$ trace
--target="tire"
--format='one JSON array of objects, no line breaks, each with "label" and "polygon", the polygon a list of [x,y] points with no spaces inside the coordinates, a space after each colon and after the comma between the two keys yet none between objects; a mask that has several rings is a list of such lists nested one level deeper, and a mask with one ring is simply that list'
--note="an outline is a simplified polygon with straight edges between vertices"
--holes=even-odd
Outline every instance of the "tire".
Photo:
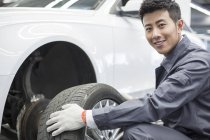
[{"label": "tire", "polygon": [[125,101],[126,99],[122,96],[113,88],[104,84],[94,83],[92,84],[87,84],[74,87],[65,90],[60,93],[53,98],[41,116],[38,128],[38,133],[37,140],[83,140],[87,139],[92,140],[97,140],[101,139],[106,140],[110,140],[112,139],[117,140],[117,138],[113,138],[115,134],[119,133],[120,136],[115,136],[116,137],[121,137],[122,133],[120,129],[110,130],[101,131],[97,129],[92,129],[84,128],[74,131],[67,131],[55,137],[52,137],[51,134],[46,131],[46,122],[49,118],[50,114],[56,111],[61,110],[62,105],[69,103],[75,103],[86,109],[100,108],[106,106],[115,106]]}]

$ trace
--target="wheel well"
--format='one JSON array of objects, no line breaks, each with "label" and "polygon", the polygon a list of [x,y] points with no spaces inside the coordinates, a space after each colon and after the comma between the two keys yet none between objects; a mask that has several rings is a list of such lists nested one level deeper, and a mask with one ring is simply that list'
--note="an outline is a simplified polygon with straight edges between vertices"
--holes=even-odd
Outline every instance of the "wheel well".
[{"label": "wheel well", "polygon": [[83,84],[96,82],[96,76],[91,62],[89,58],[84,51],[77,46],[73,44],[66,42],[53,42],[45,45],[39,48],[32,53],[24,62],[21,66],[16,75],[14,79],[7,98],[6,105],[4,110],[3,123],[8,123],[14,127],[15,127],[16,123],[16,119],[19,112],[22,107],[28,100],[29,103],[33,95],[41,95],[48,99],[51,99],[61,91],[70,87]]}]

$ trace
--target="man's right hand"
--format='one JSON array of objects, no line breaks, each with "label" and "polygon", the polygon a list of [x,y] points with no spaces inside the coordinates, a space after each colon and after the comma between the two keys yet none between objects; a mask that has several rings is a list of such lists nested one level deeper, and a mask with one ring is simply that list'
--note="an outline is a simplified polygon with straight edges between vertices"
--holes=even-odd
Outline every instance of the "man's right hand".
[{"label": "man's right hand", "polygon": [[52,133],[52,136],[56,136],[65,131],[71,131],[79,129],[85,126],[85,124],[82,119],[82,114],[84,111],[85,110],[78,105],[76,104],[67,104],[63,106],[62,107],[63,110],[55,112],[50,115],[50,118],[46,123],[47,126],[48,124],[47,131],[48,132],[54,131]]}]

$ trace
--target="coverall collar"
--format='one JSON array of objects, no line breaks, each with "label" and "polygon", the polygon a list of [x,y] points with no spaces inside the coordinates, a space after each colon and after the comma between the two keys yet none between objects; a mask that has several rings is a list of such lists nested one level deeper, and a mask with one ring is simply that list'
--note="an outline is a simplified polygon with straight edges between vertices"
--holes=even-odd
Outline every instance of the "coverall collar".
[{"label": "coverall collar", "polygon": [[180,40],[176,46],[168,56],[162,61],[161,66],[163,66],[167,72],[168,73],[176,61],[181,55],[182,57],[182,55],[187,48],[188,46],[187,44],[191,43],[190,42],[190,41],[186,35],[183,35],[183,38]]}]

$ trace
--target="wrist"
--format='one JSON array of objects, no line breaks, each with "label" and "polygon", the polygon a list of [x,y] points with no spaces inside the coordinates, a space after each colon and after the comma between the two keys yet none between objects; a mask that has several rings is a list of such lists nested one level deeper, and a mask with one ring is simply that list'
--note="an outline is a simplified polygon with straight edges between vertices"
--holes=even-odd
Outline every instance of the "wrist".
[{"label": "wrist", "polygon": [[81,115],[82,120],[86,127],[86,110],[84,110]]}]

